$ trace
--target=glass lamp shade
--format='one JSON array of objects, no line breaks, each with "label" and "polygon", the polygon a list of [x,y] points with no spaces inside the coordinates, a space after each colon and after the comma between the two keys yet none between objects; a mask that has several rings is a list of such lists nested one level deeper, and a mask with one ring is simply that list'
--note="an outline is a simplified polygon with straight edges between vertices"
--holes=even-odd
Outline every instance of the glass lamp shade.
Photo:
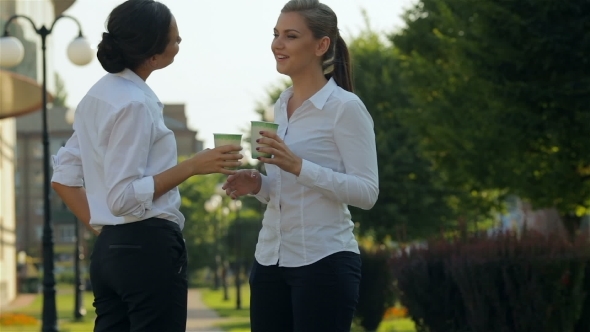
[{"label": "glass lamp shade", "polygon": [[93,50],[88,40],[84,37],[77,37],[70,43],[67,49],[67,55],[71,62],[77,65],[82,66],[87,64],[91,62],[94,56]]},{"label": "glass lamp shade", "polygon": [[24,48],[22,43],[17,38],[10,36],[5,36],[0,38],[0,66],[9,68],[16,66],[21,63],[24,57]]}]

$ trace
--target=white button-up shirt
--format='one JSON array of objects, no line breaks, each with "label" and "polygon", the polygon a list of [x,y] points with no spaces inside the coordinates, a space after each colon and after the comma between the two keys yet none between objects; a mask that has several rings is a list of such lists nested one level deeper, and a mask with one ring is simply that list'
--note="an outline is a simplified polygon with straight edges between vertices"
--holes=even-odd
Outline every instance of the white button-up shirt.
[{"label": "white button-up shirt", "polygon": [[85,186],[91,215],[90,225],[99,230],[103,225],[113,225],[138,221],[154,217],[165,219],[178,223],[182,230],[184,223],[184,217],[179,210],[180,204],[180,197],[177,187],[153,201],[154,189],[153,176],[166,170],[177,164],[177,153],[176,142],[173,132],[165,126],[163,118],[163,105],[155,94],[144,81],[131,70],[127,69],[117,74],[107,74],[92,87],[77,107],[74,124],[74,134],[53,158],[54,171],[52,181],[67,186],[77,187]]},{"label": "white button-up shirt", "polygon": [[260,264],[293,267],[308,265],[336,252],[347,251],[359,253],[358,244],[353,233],[354,227],[348,205],[366,209],[372,208],[378,197],[378,173],[375,137],[372,118],[363,103],[356,95],[341,88],[331,79],[323,88],[300,106],[288,120],[287,115],[287,104],[292,94],[292,88],[285,90],[275,105],[275,122],[279,125],[278,134],[293,153],[303,159],[302,169],[298,177],[270,164],[266,165],[267,176],[263,176],[261,189],[256,197],[267,205],[257,243],[255,257]]}]

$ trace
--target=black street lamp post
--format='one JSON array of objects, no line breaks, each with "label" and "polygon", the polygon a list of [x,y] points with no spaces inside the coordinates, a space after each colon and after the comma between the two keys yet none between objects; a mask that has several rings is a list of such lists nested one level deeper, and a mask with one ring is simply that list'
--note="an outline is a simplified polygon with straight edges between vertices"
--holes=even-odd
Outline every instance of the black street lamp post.
[{"label": "black street lamp post", "polygon": [[242,263],[241,240],[241,232],[240,210],[242,206],[242,202],[239,200],[234,200],[236,201],[231,201],[229,206],[231,210],[236,212],[235,223],[235,237],[234,241],[235,249],[235,276],[236,298],[236,309],[241,309],[241,273]]},{"label": "black street lamp post", "polygon": [[210,199],[205,202],[204,207],[213,220],[214,234],[214,265],[213,269],[214,285],[214,289],[217,290],[220,284],[219,267],[220,264],[219,259],[218,237],[219,219],[217,218],[218,210],[222,203],[222,197],[218,194],[214,194]]},{"label": "black street lamp post", "polygon": [[[75,244],[74,255],[74,283],[75,287],[74,292],[75,296],[74,311],[74,316],[76,320],[79,320],[85,316],[86,312],[83,301],[83,294],[85,287],[81,277],[81,268],[80,264],[83,259],[83,248],[80,243],[80,233],[79,222],[75,214],[73,218],[74,224],[74,230],[75,236],[74,240]],[[73,125],[75,116],[75,112],[74,109],[68,109],[65,116],[65,120],[69,125]],[[65,142],[61,145],[65,147]]]},{"label": "black street lamp post", "polygon": [[84,283],[82,282],[81,273],[81,268],[80,263],[82,259],[83,254],[81,249],[80,240],[79,223],[76,217],[74,217],[75,235],[74,267],[75,271],[75,297],[74,316],[76,320],[79,320],[85,316],[86,312],[83,302]]},{"label": "black street lamp post", "polygon": [[236,309],[242,309],[241,302],[241,270],[242,266],[241,251],[241,224],[239,214],[239,210],[238,208],[236,218],[236,228],[237,232],[236,241],[236,274],[235,278],[236,294]]},{"label": "black street lamp post", "polygon": [[24,48],[18,39],[9,36],[8,27],[16,18],[23,18],[31,23],[35,31],[41,38],[42,62],[42,129],[43,151],[43,171],[44,179],[43,186],[44,208],[44,218],[42,242],[43,246],[43,298],[42,321],[42,331],[58,331],[57,320],[55,289],[53,233],[51,220],[50,191],[49,139],[47,123],[47,115],[46,52],[46,39],[51,33],[56,22],[62,18],[68,18],[74,20],[78,26],[79,36],[68,46],[68,55],[71,61],[78,65],[85,65],[92,60],[92,51],[89,44],[83,36],[81,26],[78,20],[70,16],[62,15],[56,17],[49,29],[43,25],[38,29],[32,19],[23,15],[14,15],[9,18],[4,27],[4,34],[0,40],[0,65],[8,67],[18,65],[24,56]]}]

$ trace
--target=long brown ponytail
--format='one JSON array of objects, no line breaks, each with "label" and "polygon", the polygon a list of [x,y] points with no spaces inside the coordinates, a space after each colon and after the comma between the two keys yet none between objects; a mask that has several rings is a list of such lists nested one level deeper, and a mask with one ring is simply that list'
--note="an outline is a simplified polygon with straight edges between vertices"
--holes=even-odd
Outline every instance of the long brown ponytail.
[{"label": "long brown ponytail", "polygon": [[350,55],[346,44],[342,37],[338,35],[335,47],[334,61],[333,67],[332,76],[338,85],[347,91],[354,92],[354,91],[351,62],[350,59]]}]

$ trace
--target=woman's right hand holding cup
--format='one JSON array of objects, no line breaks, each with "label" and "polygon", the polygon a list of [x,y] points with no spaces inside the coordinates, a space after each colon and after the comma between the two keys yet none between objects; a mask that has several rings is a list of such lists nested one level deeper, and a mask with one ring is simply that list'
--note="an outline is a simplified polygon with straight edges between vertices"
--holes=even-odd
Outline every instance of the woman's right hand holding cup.
[{"label": "woman's right hand holding cup", "polygon": [[238,152],[242,150],[242,147],[238,145],[224,145],[211,149],[204,149],[196,154],[187,161],[191,163],[194,175],[198,175],[216,173],[222,173],[228,175],[236,173],[236,171],[230,169],[232,168],[237,169],[241,164],[240,159],[244,157]]}]

